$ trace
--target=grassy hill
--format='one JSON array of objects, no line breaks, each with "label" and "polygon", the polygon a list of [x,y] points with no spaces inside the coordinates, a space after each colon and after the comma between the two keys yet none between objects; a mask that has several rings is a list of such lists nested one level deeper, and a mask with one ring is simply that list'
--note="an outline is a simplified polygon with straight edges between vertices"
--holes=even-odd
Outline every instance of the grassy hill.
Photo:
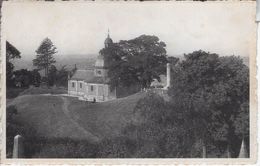
[{"label": "grassy hill", "polygon": [[137,93],[137,94],[111,101],[102,103],[83,103],[83,105],[81,101],[75,100],[72,101],[69,107],[70,110],[73,110],[73,116],[77,119],[78,123],[89,131],[97,136],[102,139],[103,138],[114,137],[119,136],[121,131],[126,125],[132,121],[134,117],[134,113],[133,111],[135,106],[140,99],[145,96],[145,93]]},{"label": "grassy hill", "polygon": [[20,96],[11,101],[11,103],[7,103],[7,105],[15,105],[18,110],[18,115],[15,116],[15,119],[20,122],[33,127],[39,135],[39,137],[43,136],[49,138],[68,138],[93,141],[98,141],[104,138],[119,136],[121,130],[133,117],[133,110],[138,100],[146,95],[143,93],[139,93],[127,97],[107,102],[99,103],[89,103],[77,100],[76,98],[56,96],[32,95],[26,95]]}]

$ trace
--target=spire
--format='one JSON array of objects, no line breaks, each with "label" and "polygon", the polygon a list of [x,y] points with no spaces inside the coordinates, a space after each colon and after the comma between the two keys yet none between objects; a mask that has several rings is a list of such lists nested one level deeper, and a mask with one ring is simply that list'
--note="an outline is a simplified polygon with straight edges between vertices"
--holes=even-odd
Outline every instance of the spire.
[{"label": "spire", "polygon": [[105,45],[105,47],[107,47],[113,43],[112,39],[110,37],[110,32],[108,28],[108,33],[107,38],[106,38],[104,43]]}]

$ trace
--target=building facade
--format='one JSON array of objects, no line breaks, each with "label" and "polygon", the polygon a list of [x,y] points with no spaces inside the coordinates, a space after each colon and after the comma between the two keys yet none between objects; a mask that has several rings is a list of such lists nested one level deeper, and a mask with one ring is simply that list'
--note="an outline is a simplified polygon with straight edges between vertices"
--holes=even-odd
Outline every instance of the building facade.
[{"label": "building facade", "polygon": [[[71,96],[77,97],[81,100],[92,101],[96,101],[98,102],[111,100],[117,98],[116,92],[116,88],[112,89],[109,84],[109,79],[107,75],[108,70],[107,67],[107,63],[106,59],[103,55],[99,55],[96,60],[95,65],[93,69],[83,70],[76,70],[72,77],[68,79],[68,95]],[[108,35],[104,43],[105,47],[109,47],[109,45],[113,43],[113,42],[108,33]]]}]

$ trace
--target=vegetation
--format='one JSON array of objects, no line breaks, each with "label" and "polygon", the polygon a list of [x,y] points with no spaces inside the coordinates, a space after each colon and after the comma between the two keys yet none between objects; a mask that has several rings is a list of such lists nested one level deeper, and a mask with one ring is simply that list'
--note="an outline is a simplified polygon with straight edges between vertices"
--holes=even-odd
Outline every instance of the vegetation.
[{"label": "vegetation", "polygon": [[[57,51],[50,39],[46,38],[36,51],[37,55],[33,62],[38,69],[31,71],[24,69],[14,71],[12,60],[21,58],[20,53],[14,46],[7,42],[6,46],[7,66],[7,98],[17,98],[7,101],[7,156],[11,157],[14,136],[20,134],[25,137],[26,157],[101,157],[105,158],[114,157],[130,158],[132,157],[153,158],[224,157],[237,157],[242,140],[249,146],[249,70],[240,57],[232,56],[222,56],[200,50],[184,55],[185,59],[181,61],[174,57],[167,58],[165,49],[166,45],[155,36],[142,35],[134,39],[115,43],[101,50],[100,54],[109,59],[108,73],[113,87],[129,87],[138,85],[144,88],[149,88],[152,79],[159,79],[159,75],[165,73],[165,67],[167,62],[173,63],[172,80],[172,85],[168,90],[169,101],[158,91],[140,93],[104,103],[90,103],[71,98],[56,96],[46,96],[38,94],[59,94],[66,93],[67,80],[69,75],[76,70],[68,71],[64,65],[58,70],[54,64],[55,60],[53,56]],[[41,78],[39,72],[40,68],[45,70],[45,77]],[[42,86],[41,82],[47,82],[49,87]],[[137,90],[132,87],[132,91]]]},{"label": "vegetation", "polygon": [[[124,141],[121,132],[133,118],[133,111],[135,106],[139,99],[144,97],[144,93],[138,94],[117,100],[104,103],[88,103],[72,98],[67,98],[70,112],[66,115],[64,111],[64,102],[61,97],[36,95],[30,96],[22,95],[7,103],[7,105],[14,105],[18,113],[13,116],[13,120],[9,118],[6,120],[12,124],[20,124],[13,128],[6,128],[11,131],[8,134],[9,142],[8,145],[10,154],[12,153],[13,139],[14,136],[17,132],[25,137],[25,147],[27,148],[26,157],[104,157],[108,156],[109,146],[112,146],[112,142],[115,143],[120,140],[121,140],[117,146],[119,147],[124,144]],[[93,142],[85,132],[82,132],[82,128],[100,138],[100,142]],[[18,132],[21,127],[24,132]],[[66,126],[66,130],[64,130],[64,126]],[[111,142],[108,144],[105,142]]]},{"label": "vegetation", "polygon": [[72,69],[72,71],[71,72],[67,70],[66,67],[66,65],[63,66],[59,69],[58,69],[53,65],[51,65],[48,77],[49,81],[49,86],[55,86],[53,85],[61,87],[67,87],[68,83],[68,75],[72,72],[76,72],[74,70],[76,69]]},{"label": "vegetation", "polygon": [[49,38],[45,38],[40,45],[36,51],[37,54],[35,59],[33,61],[33,65],[37,67],[39,70],[44,69],[46,78],[47,77],[49,77],[49,70],[50,66],[56,62],[53,56],[56,52],[57,54],[57,49]]},{"label": "vegetation", "polygon": [[[239,147],[239,144],[235,146],[237,138],[248,138],[249,134],[248,130],[249,126],[248,112],[249,94],[249,70],[248,68],[239,57],[232,56],[224,57],[220,57],[216,54],[213,54],[202,51],[195,51],[195,52],[185,55],[185,60],[180,63],[178,69],[172,78],[173,78],[173,85],[169,92],[169,93],[172,98],[171,102],[175,110],[180,110],[180,114],[183,120],[183,124],[186,128],[194,137],[194,142],[202,142],[202,153],[201,157],[207,157],[207,145],[213,142],[217,144],[216,146],[225,145],[228,157],[233,157],[237,155],[232,147]],[[238,120],[240,125],[236,125]]]},{"label": "vegetation", "polygon": [[16,87],[28,88],[30,85],[34,85],[35,87],[39,87],[41,82],[41,77],[39,72],[37,71],[39,70],[34,70],[30,71],[26,69],[20,69],[22,70],[18,70],[14,71],[14,82]]},{"label": "vegetation", "polygon": [[14,66],[12,62],[14,59],[18,59],[21,58],[20,53],[20,51],[15,48],[12,44],[7,41],[6,42],[6,81],[7,87],[11,87],[14,86],[13,75]]},{"label": "vegetation", "polygon": [[[7,76],[6,80],[7,84],[7,99],[14,98],[21,94],[41,94],[46,93],[57,94],[66,93],[65,87],[67,87],[68,75],[72,73],[71,71],[67,70],[65,65],[58,69],[54,66],[55,60],[53,56],[56,52],[56,47],[52,44],[51,39],[45,38],[39,47],[36,51],[37,54],[36,59],[33,60],[33,64],[38,68],[31,70],[26,69],[14,70],[14,66],[12,62],[13,60],[21,58],[20,53],[14,46],[7,41],[6,42]],[[46,82],[48,86],[57,86],[60,88],[46,88],[45,86],[39,87],[45,84]],[[46,76],[41,78],[40,72],[44,68]],[[32,87],[29,89],[27,88]],[[37,87],[39,88],[32,88]],[[24,92],[22,91],[27,90]]]},{"label": "vegetation", "polygon": [[111,85],[114,87],[122,86],[127,87],[138,84],[143,88],[149,87],[154,78],[159,79],[159,75],[165,72],[165,65],[167,62],[166,48],[165,50],[166,45],[164,42],[160,41],[158,37],[146,35],[142,35],[132,40],[123,40],[118,43],[114,43],[108,47],[101,49],[99,53],[109,60],[108,68],[109,68],[108,76],[110,77],[111,81]]}]

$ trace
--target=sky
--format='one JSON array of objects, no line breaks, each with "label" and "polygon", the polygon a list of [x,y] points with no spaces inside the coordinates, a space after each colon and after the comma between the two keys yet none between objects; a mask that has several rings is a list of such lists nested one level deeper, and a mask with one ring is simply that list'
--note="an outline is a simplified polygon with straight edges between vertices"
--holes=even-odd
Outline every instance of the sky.
[{"label": "sky", "polygon": [[78,56],[78,57],[85,56],[97,55],[100,49],[104,48],[104,41],[110,29],[110,36],[115,43],[121,40],[130,40],[143,34],[158,36],[160,40],[166,43],[166,49],[169,56],[177,56],[197,50],[203,50],[220,54],[221,55],[232,55],[249,56],[254,41],[256,28],[255,19],[255,2],[240,2],[228,3],[221,2],[207,3],[196,2],[198,3],[182,2],[107,2],[67,2],[63,3],[59,2],[26,2],[4,2],[3,7],[3,26],[2,35],[21,52],[23,58],[31,59],[35,57],[35,51],[39,46],[42,40],[47,37],[50,38],[58,50],[58,54],[63,57]]}]

